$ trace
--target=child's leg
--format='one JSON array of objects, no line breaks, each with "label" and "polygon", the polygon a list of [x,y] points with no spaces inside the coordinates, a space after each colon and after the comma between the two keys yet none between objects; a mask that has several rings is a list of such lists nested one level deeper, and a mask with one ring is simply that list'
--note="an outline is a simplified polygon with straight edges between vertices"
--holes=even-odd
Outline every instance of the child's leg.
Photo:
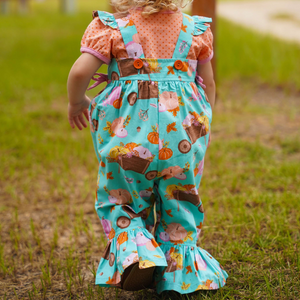
[{"label": "child's leg", "polygon": [[[144,269],[156,266],[166,266],[166,261],[163,253],[158,246],[152,235],[146,228],[147,224],[153,227],[153,221],[148,220],[150,211],[153,206],[150,199],[152,194],[151,181],[144,179],[142,182],[142,175],[135,175],[135,180],[129,184],[124,178],[129,172],[127,171],[126,175],[122,169],[120,171],[117,164],[110,164],[105,162],[100,169],[109,166],[110,170],[99,174],[100,178],[98,182],[97,196],[95,208],[103,226],[104,231],[108,239],[108,243],[98,268],[96,276],[96,284],[103,286],[113,286],[121,287],[122,275],[127,268],[136,263],[139,263],[139,268]],[[140,176],[139,180],[136,180],[136,176]]]},{"label": "child's leg", "polygon": [[186,173],[187,177],[181,184],[175,177],[165,180],[161,179],[159,182],[157,192],[161,197],[161,204],[157,214],[161,216],[161,221],[156,229],[155,236],[157,241],[165,255],[168,265],[167,267],[160,267],[156,269],[155,283],[159,293],[165,290],[174,290],[182,294],[189,293],[202,289],[216,289],[223,286],[227,277],[227,273],[223,271],[220,265],[208,252],[197,246],[197,241],[201,232],[204,216],[203,206],[198,194],[198,188],[201,177],[192,171]]}]

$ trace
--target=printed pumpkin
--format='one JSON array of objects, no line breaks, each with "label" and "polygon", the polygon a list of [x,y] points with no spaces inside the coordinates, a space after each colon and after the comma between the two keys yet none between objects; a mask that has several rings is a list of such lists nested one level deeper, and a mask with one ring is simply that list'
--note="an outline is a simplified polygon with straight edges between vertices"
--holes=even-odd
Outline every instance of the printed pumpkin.
[{"label": "printed pumpkin", "polygon": [[173,151],[171,149],[167,148],[161,148],[163,149],[159,150],[159,159],[162,160],[167,160],[171,158],[173,154]]},{"label": "printed pumpkin", "polygon": [[150,132],[147,137],[148,141],[152,144],[159,144],[159,134],[156,132]]},{"label": "printed pumpkin", "polygon": [[130,143],[126,144],[125,147],[126,148],[131,152],[135,151],[134,150],[132,150],[138,146],[139,145],[133,142]]},{"label": "printed pumpkin", "polygon": [[112,148],[109,153],[109,157],[113,158],[117,158],[119,155],[128,154],[126,153],[130,152],[127,148],[119,146],[116,146]]},{"label": "printed pumpkin", "polygon": [[113,103],[114,108],[119,109],[121,108],[122,104],[122,99],[120,96],[120,98],[115,100]]}]

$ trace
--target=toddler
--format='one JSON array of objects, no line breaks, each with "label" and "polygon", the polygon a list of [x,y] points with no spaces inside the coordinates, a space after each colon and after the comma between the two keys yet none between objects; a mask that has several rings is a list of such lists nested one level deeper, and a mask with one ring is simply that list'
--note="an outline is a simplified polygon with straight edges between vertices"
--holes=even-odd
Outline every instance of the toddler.
[{"label": "toddler", "polygon": [[[204,220],[204,210],[198,191],[203,172],[205,153],[210,141],[210,127],[215,96],[215,85],[210,61],[213,55],[212,43],[213,39],[209,24],[212,19],[196,16],[190,16],[181,12],[183,0],[113,0],[112,3],[119,12],[115,14],[99,11],[94,12],[93,19],[82,38],[81,55],[72,68],[68,79],[69,107],[69,121],[72,128],[88,127],[84,117],[89,120],[93,142],[99,165],[95,207],[102,224],[108,243],[100,262],[96,276],[96,285],[108,287],[117,287],[131,291],[152,287],[159,292],[173,290],[182,294],[223,287],[228,276],[221,266],[208,252],[196,246]],[[104,81],[109,83],[92,101],[84,94],[92,77],[96,82],[93,87]],[[95,73],[103,63],[108,65],[108,75]]]}]

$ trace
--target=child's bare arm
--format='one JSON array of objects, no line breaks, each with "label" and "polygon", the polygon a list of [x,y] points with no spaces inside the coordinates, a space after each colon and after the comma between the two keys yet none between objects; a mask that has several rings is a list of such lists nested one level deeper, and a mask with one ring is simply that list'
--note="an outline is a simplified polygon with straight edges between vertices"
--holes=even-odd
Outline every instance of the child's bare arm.
[{"label": "child's bare arm", "polygon": [[90,100],[85,94],[87,88],[91,79],[97,70],[99,69],[103,62],[94,56],[87,53],[83,53],[74,64],[69,74],[67,86],[68,92],[69,103],[68,114],[68,119],[70,124],[72,128],[75,128],[75,124],[81,131],[83,127],[88,127],[83,117],[84,115],[88,121],[88,108]]},{"label": "child's bare arm", "polygon": [[215,102],[215,98],[216,88],[215,84],[213,71],[212,67],[211,62],[208,62],[202,65],[198,65],[198,74],[203,78],[203,82],[205,86],[206,84],[206,88],[204,89],[207,95],[212,108],[213,109]]}]

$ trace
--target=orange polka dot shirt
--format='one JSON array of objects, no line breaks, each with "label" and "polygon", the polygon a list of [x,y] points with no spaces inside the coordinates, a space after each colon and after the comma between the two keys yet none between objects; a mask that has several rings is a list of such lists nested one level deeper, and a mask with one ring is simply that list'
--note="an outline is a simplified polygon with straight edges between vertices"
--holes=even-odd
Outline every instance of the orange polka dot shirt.
[{"label": "orange polka dot shirt", "polygon": [[[150,15],[147,19],[141,15],[141,10],[137,9],[129,11],[131,18],[136,26],[144,53],[146,58],[167,59],[172,58],[181,29],[183,14],[179,9],[177,12],[166,11],[162,11],[158,13]],[[81,43],[81,53],[87,52],[96,56],[106,64],[109,64],[112,58],[129,58],[120,31],[103,24],[97,16],[89,25],[84,34]],[[211,29],[209,27],[204,34],[193,36],[193,41],[187,59],[198,60],[199,64],[203,64],[211,60],[213,56],[213,37]]]}]

